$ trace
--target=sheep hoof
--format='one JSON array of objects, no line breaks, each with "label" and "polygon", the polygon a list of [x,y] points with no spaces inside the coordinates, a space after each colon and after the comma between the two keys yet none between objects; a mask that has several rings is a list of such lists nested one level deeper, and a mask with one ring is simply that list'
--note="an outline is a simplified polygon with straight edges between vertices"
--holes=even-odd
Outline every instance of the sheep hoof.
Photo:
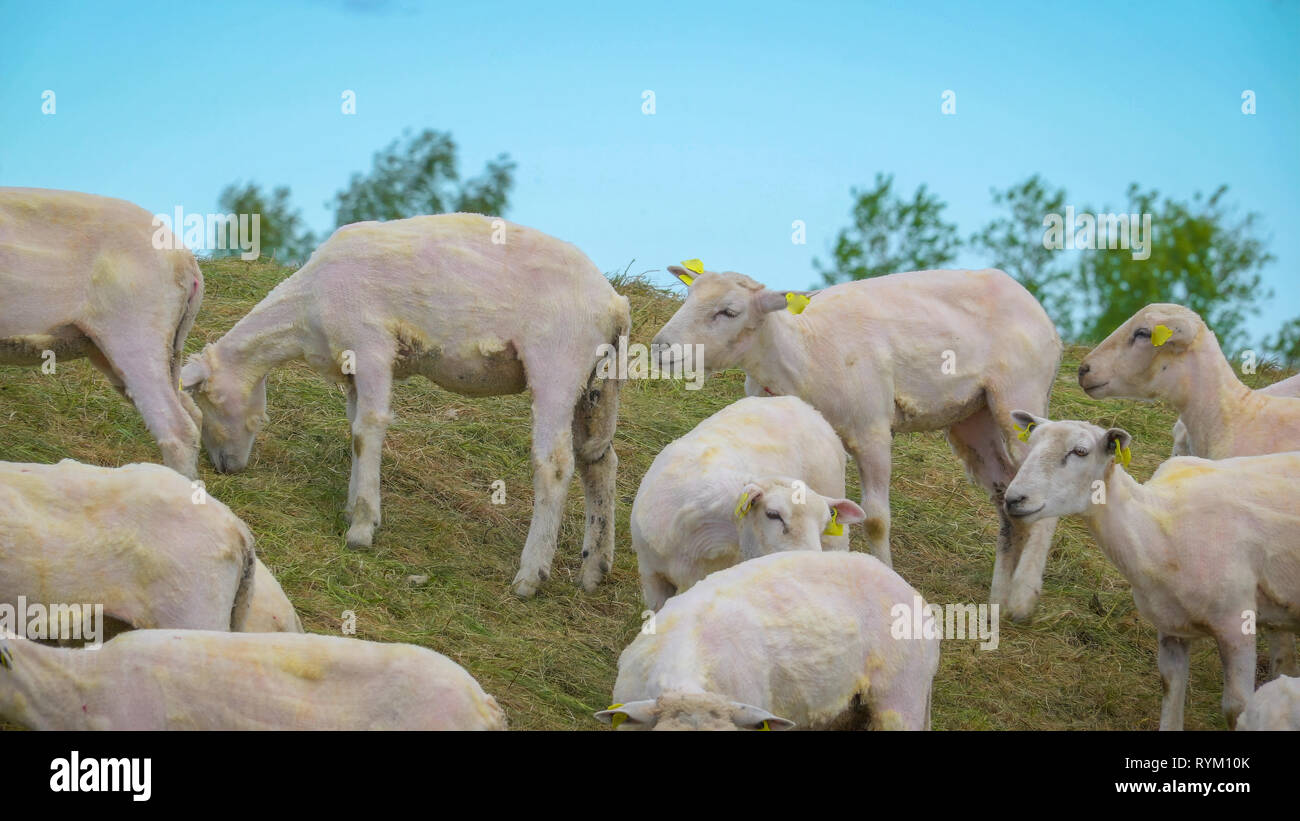
[{"label": "sheep hoof", "polygon": [[346,538],[347,547],[351,549],[367,549],[371,547],[373,543],[373,529],[354,526],[348,532]]},{"label": "sheep hoof", "polygon": [[522,569],[512,584],[513,593],[520,598],[525,599],[533,597],[537,591],[539,584],[533,577],[526,577]]},{"label": "sheep hoof", "polygon": [[1026,623],[1031,620],[1038,601],[1038,595],[1035,591],[1022,594],[1012,594],[1006,608],[1007,614],[1014,623]]}]

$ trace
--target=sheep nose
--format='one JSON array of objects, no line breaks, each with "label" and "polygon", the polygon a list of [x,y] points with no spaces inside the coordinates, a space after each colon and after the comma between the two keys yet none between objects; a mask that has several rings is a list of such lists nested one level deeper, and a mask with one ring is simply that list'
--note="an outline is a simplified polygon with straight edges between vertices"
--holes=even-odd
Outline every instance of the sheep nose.
[{"label": "sheep nose", "polygon": [[1024,502],[1027,497],[1023,494],[1018,494],[1013,496],[1006,496],[1004,500],[1005,507],[1009,510],[1019,507]]},{"label": "sheep nose", "polygon": [[1079,365],[1078,372],[1078,376],[1081,378],[1090,372],[1090,365],[1085,362]]}]

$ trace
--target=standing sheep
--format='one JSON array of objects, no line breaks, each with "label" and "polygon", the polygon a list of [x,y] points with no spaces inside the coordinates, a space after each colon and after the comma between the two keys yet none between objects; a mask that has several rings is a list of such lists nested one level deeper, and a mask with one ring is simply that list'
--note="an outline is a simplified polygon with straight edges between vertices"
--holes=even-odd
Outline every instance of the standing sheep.
[{"label": "standing sheep", "polygon": [[862,553],[795,551],[764,556],[712,574],[686,592],[669,600],[656,616],[653,632],[642,632],[620,655],[612,707],[595,715],[621,729],[784,729],[794,726],[810,729],[929,729],[931,685],[939,663],[939,639],[894,637],[899,608],[926,607],[919,594],[881,561]]},{"label": "standing sheep", "polygon": [[660,452],[641,482],[630,516],[631,540],[637,556],[645,605],[657,611],[670,596],[684,591],[711,572],[729,567],[739,561],[785,549],[848,550],[847,533],[826,534],[863,520],[861,507],[843,497],[846,456],[838,437],[822,416],[804,401],[792,396],[769,399],[744,398],[717,412]]},{"label": "standing sheep", "polygon": [[[1300,373],[1296,375],[1256,390],[1256,393],[1272,396],[1287,397],[1300,397]],[[1173,436],[1174,442],[1171,455],[1175,456],[1196,455],[1191,452],[1185,425],[1180,418],[1175,424],[1173,430]]]},{"label": "standing sheep", "polygon": [[1159,632],[1158,666],[1164,685],[1160,729],[1181,729],[1189,669],[1188,642],[1202,636],[1216,640],[1224,669],[1223,711],[1231,729],[1254,689],[1256,660],[1256,625],[1288,632],[1300,628],[1300,451],[1215,461],[1181,456],[1166,461],[1146,484],[1138,484],[1115,460],[1128,460],[1130,435],[1119,427],[1107,430],[1081,421],[1052,421],[1018,410],[1012,417],[1029,430],[1030,452],[1004,495],[1008,515],[1023,521],[1080,514],[1102,550],[1131,584],[1135,605]]},{"label": "standing sheep", "polygon": [[[796,395],[807,401],[827,419],[855,460],[861,477],[865,528],[872,553],[889,565],[891,439],[895,433],[947,429],[948,441],[970,474],[998,503],[1023,450],[1006,417],[1016,406],[1046,410],[1062,347],[1052,322],[1031,294],[1000,270],[908,272],[836,285],[810,295],[771,290],[741,273],[705,271],[695,274],[675,265],[668,269],[689,286],[686,301],[655,338],[663,357],[680,355],[673,345],[701,344],[708,371],[744,368],[750,395]],[[1016,619],[1029,618],[1036,604],[1055,523],[1046,521],[1028,528],[1002,517],[990,596]]]},{"label": "standing sheep", "polygon": [[227,633],[203,631],[141,630],[120,635],[96,650],[53,648],[29,641],[0,639],[0,717],[32,729],[83,730],[505,730],[507,720],[498,705],[461,666],[434,651],[408,644],[385,644],[341,637],[291,633]]},{"label": "standing sheep", "polygon": [[200,418],[192,400],[177,389],[182,348],[203,299],[203,278],[195,258],[164,226],[155,228],[152,214],[122,200],[75,192],[22,188],[0,188],[0,361],[0,365],[29,365],[62,362],[85,357],[137,408],[161,450],[164,464],[190,478],[196,478]]},{"label": "standing sheep", "polygon": [[146,463],[108,469],[65,460],[53,465],[0,462],[0,602],[14,605],[21,595],[31,602],[103,604],[104,615],[131,628],[178,628],[212,630],[301,630],[289,601],[255,555],[254,538],[245,524],[220,501],[204,495],[199,505],[190,481],[169,468]]},{"label": "standing sheep", "polygon": [[291,359],[303,359],[319,374],[345,386],[353,440],[352,470],[345,513],[351,519],[346,542],[353,547],[369,546],[380,520],[380,465],[393,381],[419,374],[451,391],[475,397],[532,391],[534,508],[532,521],[513,588],[519,596],[531,596],[549,575],[567,488],[576,463],[587,502],[581,585],[590,592],[606,576],[613,559],[616,456],[613,447],[620,382],[596,375],[602,345],[614,345],[630,331],[630,305],[578,248],[532,229],[475,214],[446,214],[391,221],[355,223],[338,229],[300,270],[281,283],[227,334],[190,359],[182,374],[203,413],[203,442],[218,472],[238,472],[246,467],[254,439],[265,420],[266,378],[269,370]]}]

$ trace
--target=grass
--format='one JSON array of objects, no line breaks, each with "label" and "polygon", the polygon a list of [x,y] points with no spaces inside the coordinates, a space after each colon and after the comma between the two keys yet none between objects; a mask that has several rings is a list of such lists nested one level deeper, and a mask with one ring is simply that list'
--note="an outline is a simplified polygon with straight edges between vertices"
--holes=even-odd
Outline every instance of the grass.
[{"label": "grass", "polygon": [[[258,538],[258,550],[297,607],[308,631],[338,634],[346,611],[354,612],[358,638],[425,645],[462,663],[502,705],[515,729],[596,729],[591,713],[608,705],[619,652],[638,632],[642,607],[634,557],[629,549],[627,517],[639,481],[660,449],[704,418],[743,395],[743,375],[734,371],[709,380],[700,392],[666,381],[631,381],[623,393],[616,447],[620,457],[615,569],[595,595],[576,588],[583,517],[579,486],[572,486],[551,579],[534,600],[519,601],[509,591],[531,516],[528,395],[469,400],[417,378],[397,388],[382,470],[383,523],[371,552],[345,550],[343,508],[349,475],[350,447],[342,393],[300,363],[272,372],[268,387],[270,420],[258,440],[247,472],[221,476],[200,460],[207,489],[244,519]],[[1154,629],[1137,614],[1127,585],[1076,521],[1065,521],[1058,531],[1036,618],[1024,627],[1002,621],[1000,648],[984,653],[972,642],[946,642],[932,698],[935,729],[1154,729],[1158,724],[1161,687],[1156,669]],[[895,441],[891,499],[894,562],[903,576],[934,603],[984,602],[991,573],[997,518],[988,498],[968,481],[940,433],[901,435]],[[139,416],[85,360],[61,364],[55,377],[36,369],[0,368],[0,460],[46,462],[69,458],[105,466],[160,459]],[[1052,415],[1124,427],[1135,435],[1131,472],[1145,481],[1168,453],[1174,412],[1158,404],[1088,400],[1072,376],[1084,348],[1068,349],[1053,392]],[[203,262],[207,295],[187,349],[215,341],[291,270],[232,259]],[[1187,728],[1222,729],[1220,661],[1210,642],[1201,642],[1193,652]],[[632,300],[633,341],[647,343],[678,306],[677,298],[635,277],[619,275],[614,285]],[[506,485],[507,504],[491,504],[491,484],[500,478]],[[853,548],[864,549],[865,539],[854,529]],[[850,466],[851,497],[857,494],[857,475]],[[1279,374],[1246,377],[1264,385]]]}]

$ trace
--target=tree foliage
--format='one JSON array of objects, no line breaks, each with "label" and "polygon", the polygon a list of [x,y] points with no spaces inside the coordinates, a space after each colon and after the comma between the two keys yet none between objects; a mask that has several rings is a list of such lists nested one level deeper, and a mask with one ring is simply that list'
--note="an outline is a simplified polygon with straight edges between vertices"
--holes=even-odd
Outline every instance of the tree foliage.
[{"label": "tree foliage", "polygon": [[[255,182],[229,184],[218,196],[218,205],[223,213],[260,215],[258,226],[261,255],[286,263],[301,262],[309,257],[317,242],[316,237],[306,227],[300,212],[290,206],[291,189],[286,186],[275,187],[268,196]],[[219,256],[240,254],[240,249],[213,250]]]}]

